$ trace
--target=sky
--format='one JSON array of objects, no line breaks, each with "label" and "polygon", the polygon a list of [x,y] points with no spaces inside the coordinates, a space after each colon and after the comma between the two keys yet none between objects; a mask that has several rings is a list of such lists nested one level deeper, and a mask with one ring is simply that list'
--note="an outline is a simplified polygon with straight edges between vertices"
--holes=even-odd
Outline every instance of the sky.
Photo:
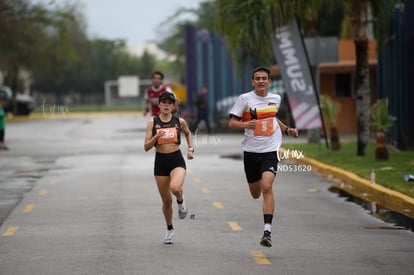
[{"label": "sky", "polygon": [[[103,38],[112,40],[117,39],[124,39],[129,46],[140,44],[152,41],[159,41],[160,37],[164,37],[168,31],[168,23],[160,29],[159,25],[174,14],[179,8],[197,8],[201,2],[206,0],[38,0],[32,2],[42,2],[51,5],[62,5],[65,3],[79,3],[83,9],[83,13],[86,19],[87,25],[87,32],[90,38]],[[195,19],[190,15],[181,18]]]}]

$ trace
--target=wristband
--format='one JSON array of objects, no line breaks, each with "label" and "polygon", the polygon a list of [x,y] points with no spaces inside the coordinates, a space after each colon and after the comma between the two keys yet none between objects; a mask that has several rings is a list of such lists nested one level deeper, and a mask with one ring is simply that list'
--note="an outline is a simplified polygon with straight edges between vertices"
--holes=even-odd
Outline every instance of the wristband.
[{"label": "wristband", "polygon": [[288,131],[289,129],[289,127],[286,127],[284,132],[285,132],[286,135],[289,135]]},{"label": "wristband", "polygon": [[194,148],[193,147],[189,147],[188,149],[188,153],[189,152],[193,153],[194,152]]}]

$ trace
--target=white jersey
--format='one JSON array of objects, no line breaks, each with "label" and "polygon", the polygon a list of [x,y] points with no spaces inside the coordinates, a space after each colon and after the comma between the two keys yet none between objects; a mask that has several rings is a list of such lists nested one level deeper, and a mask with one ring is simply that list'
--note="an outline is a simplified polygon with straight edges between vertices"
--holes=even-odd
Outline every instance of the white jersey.
[{"label": "white jersey", "polygon": [[230,111],[230,116],[234,116],[241,119],[243,121],[249,121],[253,119],[256,119],[258,123],[255,130],[247,129],[244,130],[244,138],[241,144],[242,146],[242,150],[247,152],[262,153],[277,151],[281,145],[282,139],[282,133],[276,118],[281,102],[281,95],[268,93],[267,96],[263,97],[256,95],[254,91],[253,91],[239,95],[235,104]]}]

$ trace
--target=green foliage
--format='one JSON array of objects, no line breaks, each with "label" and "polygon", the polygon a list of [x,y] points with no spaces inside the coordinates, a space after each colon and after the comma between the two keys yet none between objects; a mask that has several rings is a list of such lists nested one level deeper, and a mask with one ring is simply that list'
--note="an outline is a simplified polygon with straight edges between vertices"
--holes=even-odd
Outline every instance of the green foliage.
[{"label": "green foliage", "polygon": [[388,98],[383,98],[385,99],[378,99],[376,103],[371,106],[370,111],[371,116],[372,120],[372,125],[376,127],[377,131],[383,132],[394,123],[395,119],[395,118],[390,115],[388,111]]},{"label": "green foliage", "polygon": [[327,119],[331,127],[336,127],[336,121],[337,115],[340,110],[340,104],[329,97],[324,95],[320,95],[321,103],[321,107],[324,118]]},{"label": "green foliage", "polygon": [[[217,0],[217,21],[218,31],[226,38],[230,51],[237,53],[236,61],[238,61],[239,67],[245,66],[250,60],[254,60],[256,64],[274,64],[274,58],[271,45],[272,41],[272,34],[277,26],[283,25],[287,21],[292,19],[297,16],[304,31],[304,36],[327,35],[338,35],[340,30],[340,21],[343,15],[343,9],[342,2],[338,0],[316,0],[312,1],[298,0],[294,1],[276,0],[245,0],[241,2],[237,0]],[[323,11],[325,16],[320,16]]]},{"label": "green foliage", "polygon": [[102,93],[104,88],[104,82],[108,80],[116,80],[119,75],[127,75],[129,74],[142,75],[155,67],[155,59],[147,53],[145,56],[145,64],[140,58],[130,55],[125,49],[125,42],[121,40],[115,40],[95,39],[88,41],[83,41],[83,47],[78,48],[79,59],[71,63],[66,65],[61,73],[62,80],[61,81],[48,72],[42,71],[36,71],[34,75],[34,88],[47,92],[61,91],[64,93],[73,90],[80,92],[83,94]]},{"label": "green foliage", "polygon": [[[374,0],[376,1],[370,0],[372,11],[374,16],[373,21],[375,28],[375,35],[378,41],[381,41],[390,35],[391,27],[391,20],[392,16],[393,8],[397,3],[403,3],[405,0]],[[379,50],[383,43],[377,43]]]},{"label": "green foliage", "polygon": [[17,92],[21,86],[19,76],[22,69],[29,73],[32,88],[43,92],[56,93],[60,99],[66,93],[73,91],[83,94],[98,93],[102,94],[105,81],[116,79],[120,75],[130,74],[141,75],[146,74],[149,78],[149,73],[157,66],[155,58],[147,53],[141,59],[130,55],[125,48],[125,42],[121,40],[87,39],[85,23],[79,4],[65,4],[61,7],[53,2],[44,5],[38,4],[33,4],[29,1],[23,0],[10,1],[6,0],[0,0],[0,69],[3,73],[5,84],[12,87],[13,92]]},{"label": "green foliage", "polygon": [[318,34],[321,36],[336,36],[336,37],[340,36],[341,30],[342,25],[341,24],[344,19],[345,12],[343,4],[343,0],[333,0],[329,1],[325,1],[318,10]]},{"label": "green foliage", "polygon": [[20,0],[10,1],[4,0],[0,0],[0,69],[4,77],[4,84],[10,86],[14,93],[13,98],[15,98],[18,89],[22,88],[21,80],[19,78],[21,71],[30,72],[37,70],[48,71],[52,73],[54,78],[61,80],[61,68],[78,58],[72,44],[68,43],[68,27],[74,19],[71,14],[71,10],[66,10],[52,11],[39,4],[31,4],[30,1]]},{"label": "green foliage", "polygon": [[271,45],[271,34],[276,25],[274,21],[277,18],[286,18],[272,15],[274,5],[269,1],[246,0],[241,2],[232,0],[217,0],[217,24],[219,32],[225,37],[230,50],[236,52],[238,56],[236,59],[241,67],[248,62],[249,59],[253,59],[260,64],[272,64],[274,60]]},{"label": "green foliage", "polygon": [[[199,29],[205,29],[212,33],[216,32],[215,18],[216,16],[216,8],[215,1],[207,1],[201,2],[198,8],[194,9],[190,9],[180,8],[176,11],[164,21],[159,24],[159,29],[168,34],[159,42],[158,46],[169,54],[173,55],[177,58],[167,66],[170,70],[177,73],[177,79],[184,82],[185,68],[185,29],[186,25],[190,24],[195,26]],[[196,18],[193,20],[186,19],[184,20],[180,20],[181,15],[192,15]]]}]

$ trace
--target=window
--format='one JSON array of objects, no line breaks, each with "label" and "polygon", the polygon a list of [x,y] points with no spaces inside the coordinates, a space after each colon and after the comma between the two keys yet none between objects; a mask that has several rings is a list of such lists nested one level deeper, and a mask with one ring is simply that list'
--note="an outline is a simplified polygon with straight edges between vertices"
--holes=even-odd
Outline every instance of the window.
[{"label": "window", "polygon": [[352,92],[352,75],[350,74],[343,73],[341,74],[336,74],[335,81],[335,96],[340,97],[352,97],[353,93]]}]

